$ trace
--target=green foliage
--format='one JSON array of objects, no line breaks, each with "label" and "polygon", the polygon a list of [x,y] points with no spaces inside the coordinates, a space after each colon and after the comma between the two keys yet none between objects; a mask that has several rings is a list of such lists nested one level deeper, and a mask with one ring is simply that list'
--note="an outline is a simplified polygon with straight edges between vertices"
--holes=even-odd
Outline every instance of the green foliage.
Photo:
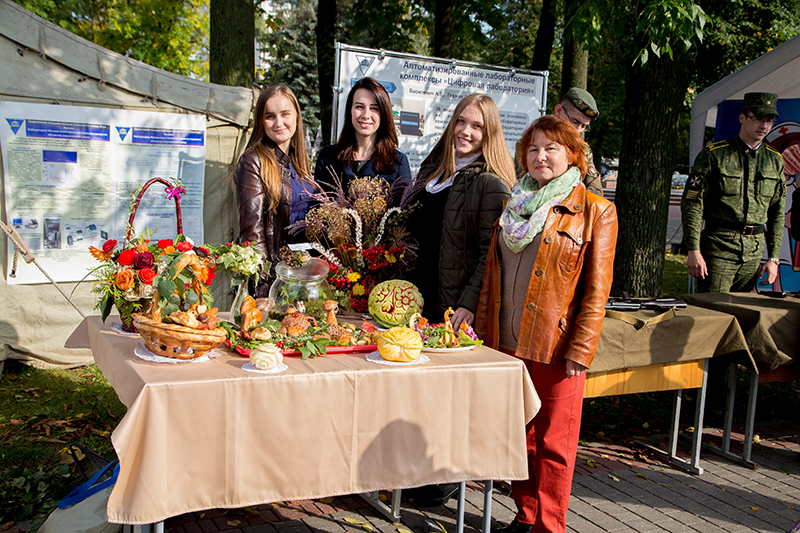
[{"label": "green foliage", "polygon": [[61,465],[46,471],[41,467],[36,470],[20,466],[13,466],[7,470],[0,470],[0,516],[0,524],[12,521],[28,520],[40,514],[47,515],[55,509],[58,501],[64,496],[64,489],[72,478],[68,465]]},{"label": "green foliage", "polygon": [[577,7],[575,13],[571,13],[566,26],[578,42],[582,41],[591,49],[600,46],[606,38],[610,40],[619,56],[629,59],[631,64],[642,67],[654,57],[659,58],[665,53],[671,60],[676,46],[686,50],[702,42],[707,17],[700,5],[691,0],[653,0],[641,2],[617,2],[611,0],[600,2],[585,2]]},{"label": "green foliage", "polygon": [[79,475],[70,466],[63,464],[62,453],[67,444],[76,441],[108,458],[114,457],[110,436],[126,409],[119,401],[115,393],[96,366],[65,370],[49,370],[32,368],[10,360],[6,362],[0,384],[0,480],[0,525],[12,520],[36,519],[37,515],[50,512],[57,501],[65,496],[69,485]]},{"label": "green foliage", "polygon": [[313,140],[320,123],[320,104],[315,31],[317,2],[313,0],[291,0],[279,6],[257,23],[256,32],[260,55],[264,64],[258,71],[258,83],[264,86],[284,84],[290,87],[300,102],[305,129]]},{"label": "green foliage", "polygon": [[18,4],[43,18],[96,44],[164,70],[201,79],[208,79],[208,38],[209,6],[206,0],[17,0]]},{"label": "green foliage", "polygon": [[704,46],[700,47],[696,62],[696,71],[698,92],[706,88],[796,35],[800,26],[800,3],[796,0],[784,0],[769,2],[762,2],[754,0],[701,0],[700,2],[713,24],[706,34]]}]

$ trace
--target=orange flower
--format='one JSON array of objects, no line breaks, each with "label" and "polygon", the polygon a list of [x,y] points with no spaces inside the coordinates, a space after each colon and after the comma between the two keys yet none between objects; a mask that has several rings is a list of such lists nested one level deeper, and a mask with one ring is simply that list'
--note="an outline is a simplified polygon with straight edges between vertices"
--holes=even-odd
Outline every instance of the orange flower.
[{"label": "orange flower", "polygon": [[163,255],[170,253],[175,252],[175,247],[173,246],[169,246],[165,248],[161,250],[161,251],[158,255],[158,257],[161,257]]},{"label": "orange flower", "polygon": [[113,250],[107,253],[93,246],[89,247],[90,252],[94,258],[101,262],[105,262],[112,256]]},{"label": "orange flower", "polygon": [[141,253],[149,251],[149,248],[148,243],[151,241],[148,239],[144,239],[140,241],[140,243],[135,247],[136,252]]},{"label": "orange flower", "polygon": [[126,290],[131,287],[134,281],[134,272],[129,269],[119,271],[116,275],[115,282],[117,287],[121,290]]}]

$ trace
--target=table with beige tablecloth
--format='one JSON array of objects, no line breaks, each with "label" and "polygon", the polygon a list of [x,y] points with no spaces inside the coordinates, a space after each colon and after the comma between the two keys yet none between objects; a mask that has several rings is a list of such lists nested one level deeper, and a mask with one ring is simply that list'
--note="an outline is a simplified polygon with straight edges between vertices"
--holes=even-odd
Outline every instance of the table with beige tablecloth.
[{"label": "table with beige tablecloth", "polygon": [[108,503],[109,521],[132,524],[154,523],[176,515],[211,508],[234,508],[269,502],[320,497],[477,479],[521,479],[527,477],[525,426],[539,408],[539,399],[520,360],[483,347],[469,351],[428,354],[431,362],[416,366],[383,366],[367,361],[364,354],[335,355],[302,361],[298,356],[283,359],[289,369],[279,374],[254,374],[240,368],[249,360],[226,351],[210,361],[178,364],[149,363],[134,356],[134,349],[141,339],[111,331],[112,316],[104,326],[98,317],[88,317],[70,340],[71,345],[89,344],[99,367],[129,410],[111,437],[121,464],[119,477]]}]

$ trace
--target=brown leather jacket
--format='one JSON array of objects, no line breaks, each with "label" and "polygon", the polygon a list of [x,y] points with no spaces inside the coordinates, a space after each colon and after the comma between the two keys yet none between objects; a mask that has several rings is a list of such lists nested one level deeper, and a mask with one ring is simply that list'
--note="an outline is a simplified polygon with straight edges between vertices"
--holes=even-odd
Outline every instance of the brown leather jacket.
[{"label": "brown leather jacket", "polygon": [[233,176],[235,185],[239,219],[239,233],[238,242],[251,241],[255,243],[255,247],[272,263],[272,271],[262,273],[261,279],[256,281],[256,297],[266,297],[269,283],[274,277],[274,266],[278,261],[280,248],[288,242],[289,235],[286,229],[289,224],[291,209],[292,192],[290,179],[283,177],[281,185],[281,198],[276,212],[269,211],[263,183],[260,177],[261,160],[254,151],[248,151],[242,155]]},{"label": "brown leather jacket", "polygon": [[[617,219],[615,207],[609,201],[587,192],[583,184],[578,184],[566,200],[553,208],[547,218],[528,287],[526,308],[523,312],[516,357],[549,364],[565,364],[566,358],[589,368],[594,357],[599,339],[613,275],[613,266],[617,234]],[[490,347],[497,348],[499,341],[499,318],[501,291],[501,269],[497,244],[500,227],[496,225],[487,259],[475,324],[476,333]]]}]

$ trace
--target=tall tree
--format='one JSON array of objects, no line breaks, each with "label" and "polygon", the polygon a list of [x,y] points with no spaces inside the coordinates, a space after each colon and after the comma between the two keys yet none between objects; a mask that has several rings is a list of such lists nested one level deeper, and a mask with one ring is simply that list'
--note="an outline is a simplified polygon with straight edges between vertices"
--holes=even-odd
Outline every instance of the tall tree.
[{"label": "tall tree", "polygon": [[257,28],[259,53],[267,67],[260,74],[258,82],[264,86],[283,84],[289,86],[297,97],[301,107],[306,130],[313,141],[320,126],[320,101],[319,78],[317,72],[316,22],[318,5],[316,0],[290,0],[266,14],[264,29]]},{"label": "tall tree", "polygon": [[18,4],[39,16],[87,40],[118,53],[174,73],[208,79],[208,35],[209,13],[207,0],[15,0]]},{"label": "tall tree", "polygon": [[571,21],[579,7],[579,0],[566,0],[564,3],[564,19],[563,62],[560,92],[564,94],[572,87],[578,87],[586,89],[588,82],[588,66],[589,52],[584,46],[582,41],[574,38]]},{"label": "tall tree", "polygon": [[250,87],[254,81],[255,71],[255,18],[256,8],[252,0],[210,0],[210,82],[226,85]]},{"label": "tall tree", "polygon": [[328,145],[331,141],[331,136],[333,105],[333,95],[335,60],[335,49],[334,45],[337,14],[337,0],[318,1],[316,33],[317,67],[318,82],[320,99],[320,111],[323,145]]},{"label": "tall tree", "polygon": [[450,58],[454,57],[454,52],[455,38],[454,34],[455,24],[455,0],[436,0],[435,11],[434,50],[434,56],[444,58]]},{"label": "tall tree", "polygon": [[552,50],[555,39],[556,21],[555,0],[543,0],[541,8],[538,30],[532,56],[530,68],[534,70],[544,71],[549,69]]},{"label": "tall tree", "polygon": [[621,79],[625,81],[626,92],[625,113],[616,200],[620,225],[612,293],[619,294],[624,291],[637,296],[656,296],[661,294],[668,205],[676,151],[678,119],[682,110],[690,63],[687,51],[702,38],[706,17],[702,9],[691,0],[649,0],[621,2],[608,0],[600,3],[588,2],[579,9],[573,29],[577,38],[583,37],[587,43],[598,44],[607,34],[625,67]]}]

